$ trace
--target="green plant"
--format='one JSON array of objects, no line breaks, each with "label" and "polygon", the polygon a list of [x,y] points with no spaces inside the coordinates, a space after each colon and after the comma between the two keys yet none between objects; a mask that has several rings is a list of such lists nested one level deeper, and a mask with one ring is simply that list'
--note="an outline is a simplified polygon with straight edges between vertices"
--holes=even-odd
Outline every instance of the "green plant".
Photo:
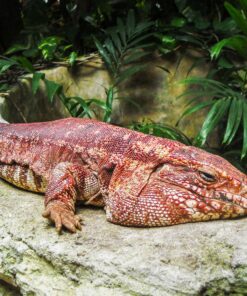
[{"label": "green plant", "polygon": [[190,0],[175,0],[174,3],[177,8],[177,13],[173,12],[168,20],[158,19],[156,23],[157,29],[156,37],[158,38],[158,48],[161,53],[166,54],[182,48],[192,48],[197,50],[204,55],[203,59],[209,59],[209,50],[212,44],[214,44],[222,35],[226,36],[230,32],[235,32],[235,26],[230,18],[222,19],[223,12],[222,11],[223,1],[208,1],[204,0],[200,1]]},{"label": "green plant", "polygon": [[60,56],[57,55],[57,53],[59,49],[64,52],[64,51],[72,46],[73,45],[63,46],[63,47],[61,46],[62,40],[62,38],[57,36],[51,36],[41,40],[38,46],[39,50],[40,50],[42,55],[45,60],[49,60],[56,59]]},{"label": "green plant", "polygon": [[240,31],[240,34],[235,35],[228,38],[225,38],[214,45],[211,50],[211,57],[214,58],[218,58],[223,48],[226,47],[230,48],[234,50],[241,56],[245,59],[247,59],[247,0],[238,0],[240,7],[240,9],[239,9],[228,2],[225,2],[225,7],[232,19],[235,23],[237,27]]},{"label": "green plant", "polygon": [[188,78],[182,82],[191,85],[195,85],[199,88],[190,89],[182,94],[182,96],[192,96],[190,104],[199,98],[207,96],[208,100],[200,103],[188,108],[182,115],[182,117],[193,113],[203,108],[210,106],[210,110],[207,115],[200,131],[193,142],[195,145],[202,146],[204,145],[210,133],[217,127],[219,123],[223,123],[226,119],[226,124],[222,141],[222,144],[229,145],[240,135],[243,143],[241,157],[244,158],[247,153],[247,107],[246,92],[242,93],[234,90],[230,87],[218,81],[205,78]]},{"label": "green plant", "polygon": [[136,23],[135,15],[133,10],[130,10],[125,21],[119,18],[117,20],[117,26],[108,29],[105,32],[106,39],[105,39],[104,43],[99,42],[95,37],[95,43],[97,47],[99,52],[103,59],[107,68],[112,76],[113,80],[113,85],[116,86],[120,83],[129,78],[144,68],[144,65],[132,65],[139,61],[143,57],[150,53],[146,52],[142,49],[149,47],[153,44],[142,42],[152,35],[152,34],[148,32],[153,24],[152,22],[147,21],[139,23]]},{"label": "green plant", "polygon": [[[90,109],[93,105],[95,105],[103,110],[103,121],[109,122],[111,121],[112,109],[114,100],[119,99],[117,96],[117,87],[126,80],[141,71],[145,66],[145,64],[137,64],[141,59],[150,53],[143,50],[150,47],[151,43],[143,43],[151,34],[147,31],[149,31],[153,23],[148,21],[137,23],[135,18],[134,11],[130,10],[125,20],[118,18],[117,21],[117,25],[104,31],[105,41],[101,42],[96,38],[94,38],[96,46],[112,78],[112,84],[107,88],[105,88],[106,96],[105,102],[96,98],[85,101],[81,98],[71,98],[66,101],[72,109],[74,114],[81,117],[85,116],[92,117],[93,113]],[[70,99],[73,103],[69,103]]]},{"label": "green plant", "polygon": [[[185,111],[182,117],[193,113],[205,107],[211,107],[206,117],[199,133],[193,143],[199,146],[203,146],[211,132],[218,126],[223,130],[222,142],[223,146],[223,154],[236,156],[237,155],[243,159],[247,156],[247,71],[245,66],[247,55],[246,56],[247,32],[247,0],[239,0],[240,9],[237,8],[225,1],[224,5],[231,18],[227,20],[229,24],[231,20],[235,23],[235,27],[238,31],[238,36],[235,31],[230,31],[230,37],[225,38],[215,44],[210,51],[211,56],[214,67],[209,73],[207,78],[189,78],[182,82],[193,87],[181,95],[191,96],[191,106]],[[196,103],[196,99],[207,96],[207,100],[200,103]],[[223,47],[228,47],[230,50],[224,52]],[[241,145],[242,149],[235,149]]]},{"label": "green plant", "polygon": [[129,128],[133,130],[152,135],[159,137],[167,138],[169,139],[178,141],[187,145],[191,145],[191,142],[182,132],[175,128],[171,126],[164,124],[156,123],[149,120],[143,120],[143,122],[137,122],[130,125]]}]

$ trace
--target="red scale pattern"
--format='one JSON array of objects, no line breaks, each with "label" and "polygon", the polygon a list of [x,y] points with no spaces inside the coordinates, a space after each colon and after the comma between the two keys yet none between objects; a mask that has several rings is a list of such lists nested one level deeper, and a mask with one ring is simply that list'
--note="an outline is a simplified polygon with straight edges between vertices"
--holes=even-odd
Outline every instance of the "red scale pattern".
[{"label": "red scale pattern", "polygon": [[[75,201],[80,199],[88,204],[105,206],[107,218],[110,222],[132,226],[163,226],[190,222],[242,216],[247,214],[247,177],[222,158],[194,147],[188,147],[178,142],[147,135],[93,120],[69,118],[61,120],[42,123],[20,124],[0,124],[0,177],[4,178],[2,171],[4,166],[9,165],[8,181],[15,184],[16,171],[23,172],[25,170],[31,172],[36,180],[36,176],[40,176],[47,185],[44,216],[54,221],[58,230],[64,226],[73,232],[80,227],[79,221],[75,214]],[[25,183],[25,177],[21,172],[18,187]],[[212,176],[211,180],[206,177]]]}]

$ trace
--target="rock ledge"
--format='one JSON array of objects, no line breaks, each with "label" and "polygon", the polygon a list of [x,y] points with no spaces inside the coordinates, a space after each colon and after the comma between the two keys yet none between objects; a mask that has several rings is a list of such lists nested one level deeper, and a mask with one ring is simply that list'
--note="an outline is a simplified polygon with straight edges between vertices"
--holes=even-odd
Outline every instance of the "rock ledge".
[{"label": "rock ledge", "polygon": [[[22,295],[50,295],[54,296],[95,295],[203,295],[247,295],[247,219],[188,224],[164,228],[140,229],[123,227],[111,224],[106,221],[104,211],[100,209],[79,208],[78,212],[84,217],[85,225],[82,231],[74,235],[67,233],[59,236],[52,227],[40,216],[43,208],[43,195],[37,195],[13,188],[1,180],[0,182],[0,294],[7,295]],[[3,281],[17,288],[14,292],[2,285]]]}]

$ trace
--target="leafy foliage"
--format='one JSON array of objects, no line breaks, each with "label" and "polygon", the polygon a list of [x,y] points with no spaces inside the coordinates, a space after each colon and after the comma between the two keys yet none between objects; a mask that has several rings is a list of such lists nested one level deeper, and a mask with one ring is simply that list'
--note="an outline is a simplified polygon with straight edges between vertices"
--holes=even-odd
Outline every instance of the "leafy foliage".
[{"label": "leafy foliage", "polygon": [[245,0],[241,0],[243,1],[239,1],[241,8],[242,9],[238,9],[228,2],[225,2],[225,7],[238,28],[242,33],[241,35],[237,35],[227,38],[224,39],[220,41],[214,45],[211,51],[211,57],[214,58],[220,57],[219,56],[221,52],[224,47],[228,47],[235,50],[236,52],[244,58],[247,59],[247,9],[246,11],[247,1]]},{"label": "leafy foliage", "polygon": [[104,43],[101,42],[95,37],[95,44],[107,68],[112,76],[113,83],[106,91],[106,100],[104,106],[100,105],[98,100],[93,102],[104,110],[103,120],[107,122],[111,121],[112,108],[113,102],[116,98],[115,95],[117,92],[117,86],[142,70],[146,66],[135,64],[142,58],[148,55],[150,53],[143,50],[151,46],[152,44],[143,42],[152,34],[148,32],[153,24],[154,23],[148,21],[142,22],[136,22],[134,11],[130,10],[125,21],[118,17],[117,21],[117,25],[105,31],[105,39]]},{"label": "leafy foliage", "polygon": [[168,23],[161,20],[158,21],[158,25],[156,37],[158,38],[159,42],[158,44],[160,52],[164,54],[170,53],[181,48],[189,48],[191,47],[204,53],[206,58],[211,45],[219,39],[218,35],[228,35],[230,32],[235,33],[235,25],[230,18],[224,20],[224,24],[222,21],[222,11],[223,1],[208,1],[204,0],[200,1],[188,0],[175,0],[174,3],[177,7],[178,13],[173,13]]},{"label": "leafy foliage", "polygon": [[125,21],[120,18],[117,19],[117,26],[111,28],[105,31],[106,38],[103,44],[95,37],[95,43],[97,47],[99,52],[103,59],[108,69],[112,75],[114,80],[114,87],[120,83],[129,78],[143,69],[143,65],[134,65],[132,64],[141,61],[139,60],[150,53],[146,52],[142,49],[150,47],[151,43],[143,43],[152,34],[148,32],[153,24],[153,23],[148,21],[137,23],[135,18],[134,11],[130,10]]},{"label": "leafy foliage", "polygon": [[142,121],[144,122],[138,123],[134,123],[128,127],[130,128],[130,129],[141,132],[143,133],[152,135],[178,141],[183,143],[187,145],[191,145],[191,142],[182,132],[175,128],[171,126],[165,124],[155,123],[151,121],[147,120]]},{"label": "leafy foliage", "polygon": [[195,101],[198,98],[207,96],[213,100],[198,104],[187,109],[182,116],[191,114],[201,109],[211,105],[211,107],[206,117],[199,133],[194,140],[194,144],[200,146],[204,145],[210,133],[216,128],[218,124],[226,119],[227,124],[226,125],[223,137],[222,144],[228,145],[232,143],[242,125],[242,136],[243,140],[242,157],[245,157],[247,153],[247,108],[247,101],[245,96],[239,92],[234,90],[221,82],[205,78],[190,78],[182,81],[187,84],[196,84],[200,89],[193,89],[183,93],[183,97],[189,95],[193,97],[191,103]]},{"label": "leafy foliage", "polygon": [[[222,28],[222,25],[233,23],[234,30],[230,31],[230,37],[224,38],[213,46],[209,51],[214,64],[214,67],[208,75],[208,78],[191,78],[182,82],[193,87],[182,95],[193,97],[190,104],[194,103],[184,113],[182,117],[193,113],[205,107],[210,107],[209,111],[206,117],[199,133],[193,143],[199,146],[205,145],[208,137],[213,130],[218,127],[223,131],[222,136],[222,141],[223,147],[227,153],[226,155],[233,155],[246,159],[247,153],[247,95],[246,87],[247,83],[247,71],[244,62],[247,58],[246,51],[247,38],[246,34],[247,30],[247,16],[246,14],[247,0],[238,1],[240,8],[235,7],[226,1],[224,5],[230,16],[222,24],[217,26]],[[207,100],[199,103],[197,101],[198,98],[205,98],[206,95]],[[230,150],[236,146],[240,148],[240,143],[243,149],[235,150]],[[234,51],[222,51],[226,47]],[[238,63],[241,58],[244,59],[242,63]],[[233,153],[230,151],[236,151]]]}]

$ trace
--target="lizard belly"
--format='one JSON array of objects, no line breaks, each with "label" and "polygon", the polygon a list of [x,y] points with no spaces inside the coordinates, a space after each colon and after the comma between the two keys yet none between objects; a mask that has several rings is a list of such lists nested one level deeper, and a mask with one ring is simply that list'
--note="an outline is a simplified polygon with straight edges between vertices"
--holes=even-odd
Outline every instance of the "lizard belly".
[{"label": "lizard belly", "polygon": [[46,191],[47,183],[47,182],[44,177],[41,176],[34,173],[33,169],[32,171],[28,166],[23,166],[16,164],[1,164],[0,162],[0,178],[1,178],[14,185],[20,188],[31,191],[36,192],[44,193]]}]

